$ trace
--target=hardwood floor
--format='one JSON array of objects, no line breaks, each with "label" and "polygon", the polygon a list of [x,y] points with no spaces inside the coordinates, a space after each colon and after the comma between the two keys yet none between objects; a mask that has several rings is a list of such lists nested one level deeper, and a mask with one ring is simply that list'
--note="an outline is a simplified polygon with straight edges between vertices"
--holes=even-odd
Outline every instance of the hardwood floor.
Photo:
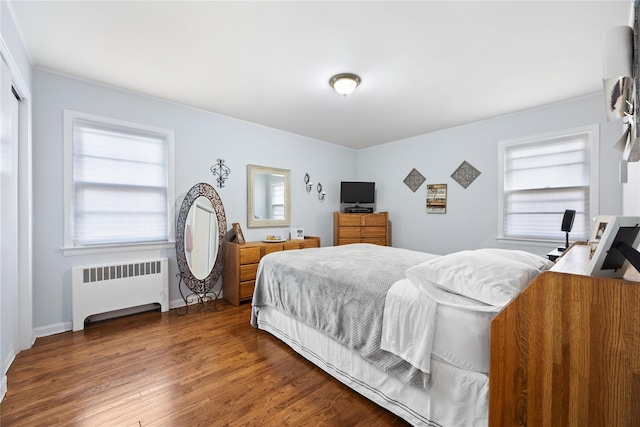
[{"label": "hardwood floor", "polygon": [[237,307],[229,305],[221,312],[205,311],[177,317],[173,311],[165,313],[152,312],[94,323],[82,331],[64,333],[38,339],[33,348],[18,354],[8,373],[8,391],[0,406],[0,426],[208,426],[301,425],[350,426],[407,426],[406,422],[349,389],[307,361],[274,337],[249,325],[250,304]]}]

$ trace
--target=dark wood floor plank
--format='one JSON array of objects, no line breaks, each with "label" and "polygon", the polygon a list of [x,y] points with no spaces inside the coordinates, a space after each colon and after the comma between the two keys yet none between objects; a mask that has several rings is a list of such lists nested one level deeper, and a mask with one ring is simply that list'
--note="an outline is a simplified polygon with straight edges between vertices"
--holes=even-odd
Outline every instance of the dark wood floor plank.
[{"label": "dark wood floor plank", "polygon": [[406,426],[407,423],[354,392],[300,356],[276,338],[249,325],[250,304],[237,307],[228,306],[221,312],[205,311],[179,316],[172,312],[164,313],[152,312],[90,324],[82,331],[64,333],[38,339],[32,349],[19,353],[8,372],[8,391],[0,407],[0,426],[132,426],[203,425],[287,425],[291,426],[320,425]]}]

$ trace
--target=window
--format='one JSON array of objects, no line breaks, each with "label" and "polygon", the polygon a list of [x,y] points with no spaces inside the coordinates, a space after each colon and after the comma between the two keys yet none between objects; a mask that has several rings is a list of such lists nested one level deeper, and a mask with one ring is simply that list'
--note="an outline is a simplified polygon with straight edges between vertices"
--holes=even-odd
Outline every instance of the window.
[{"label": "window", "polygon": [[111,245],[161,243],[169,243],[173,235],[170,206],[173,201],[173,132],[65,110],[66,205],[68,210],[66,240],[66,247],[93,247]]},{"label": "window", "polygon": [[284,181],[280,180],[281,181],[272,182],[271,187],[271,203],[272,219],[284,219]]},{"label": "window", "polygon": [[565,209],[572,209],[577,211],[571,235],[572,240],[588,240],[591,216],[596,214],[598,172],[598,126],[587,127],[518,140],[501,142],[499,146],[499,176],[501,188],[499,238],[522,240],[563,240],[564,234],[560,229]]}]

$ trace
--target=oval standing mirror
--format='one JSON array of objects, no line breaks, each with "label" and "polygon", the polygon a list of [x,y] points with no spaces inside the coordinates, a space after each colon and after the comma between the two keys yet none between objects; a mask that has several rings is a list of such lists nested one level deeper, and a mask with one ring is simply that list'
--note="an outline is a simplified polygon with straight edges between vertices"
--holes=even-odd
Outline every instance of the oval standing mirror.
[{"label": "oval standing mirror", "polygon": [[290,226],[290,195],[289,170],[253,165],[247,165],[248,223],[248,227],[259,227]]},{"label": "oval standing mirror", "polygon": [[[224,264],[222,246],[226,233],[226,218],[223,204],[216,190],[210,185],[206,183],[200,183],[193,186],[186,194],[178,215],[176,230],[176,254],[180,278],[179,289],[185,303],[184,314],[189,310],[189,304],[197,303],[199,308],[208,301],[217,299],[218,295],[212,293],[213,288],[219,280]],[[182,281],[190,292],[185,297],[181,285]]]}]

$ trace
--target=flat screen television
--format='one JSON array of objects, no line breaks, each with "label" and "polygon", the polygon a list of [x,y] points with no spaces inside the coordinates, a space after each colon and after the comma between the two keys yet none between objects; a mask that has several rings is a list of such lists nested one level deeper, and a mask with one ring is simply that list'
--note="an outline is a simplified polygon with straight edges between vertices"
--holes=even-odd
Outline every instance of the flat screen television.
[{"label": "flat screen television", "polygon": [[346,182],[344,180],[341,184],[340,199],[342,203],[374,203],[375,193],[375,182],[354,182],[350,181]]}]

